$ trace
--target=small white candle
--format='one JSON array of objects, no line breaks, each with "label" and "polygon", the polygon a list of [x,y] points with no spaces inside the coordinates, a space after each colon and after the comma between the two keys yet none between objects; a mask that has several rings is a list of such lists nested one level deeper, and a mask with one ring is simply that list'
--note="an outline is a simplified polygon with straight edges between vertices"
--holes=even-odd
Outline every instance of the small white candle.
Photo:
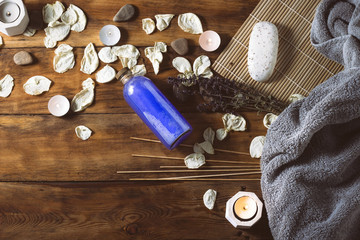
[{"label": "small white candle", "polygon": [[199,38],[199,43],[202,49],[209,52],[214,51],[220,46],[221,40],[219,34],[214,31],[210,30],[209,30],[202,33]]},{"label": "small white candle", "polygon": [[237,217],[241,220],[249,220],[253,218],[256,214],[258,209],[257,204],[255,200],[248,196],[244,196],[237,199],[234,205],[234,211]]},{"label": "small white candle", "polygon": [[114,25],[105,25],[100,31],[99,36],[102,43],[107,46],[113,46],[118,43],[121,37],[121,33],[118,27]]},{"label": "small white candle", "polygon": [[70,103],[68,99],[64,96],[60,95],[55,95],[49,100],[48,105],[48,109],[51,114],[57,117],[59,117],[63,116],[69,111],[70,107]]},{"label": "small white candle", "polygon": [[0,21],[4,23],[11,23],[15,21],[20,15],[20,9],[18,5],[16,3],[12,2],[3,2],[0,6]]}]

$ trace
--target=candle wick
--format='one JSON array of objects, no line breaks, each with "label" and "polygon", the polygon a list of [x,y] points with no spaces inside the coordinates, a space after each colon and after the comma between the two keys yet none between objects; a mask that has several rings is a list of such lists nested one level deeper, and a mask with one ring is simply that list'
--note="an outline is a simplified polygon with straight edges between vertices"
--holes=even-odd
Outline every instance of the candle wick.
[{"label": "candle wick", "polygon": [[7,11],[6,14],[7,16],[11,16],[11,12]]},{"label": "candle wick", "polygon": [[243,208],[244,210],[248,210],[249,206],[247,205],[246,204]]}]

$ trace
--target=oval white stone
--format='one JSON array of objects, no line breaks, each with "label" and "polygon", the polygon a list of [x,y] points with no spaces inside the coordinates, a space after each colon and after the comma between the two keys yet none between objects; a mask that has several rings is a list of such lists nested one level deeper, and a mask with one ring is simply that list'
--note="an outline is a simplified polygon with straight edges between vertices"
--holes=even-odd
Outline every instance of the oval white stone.
[{"label": "oval white stone", "polygon": [[269,22],[258,22],[254,27],[250,36],[248,52],[248,70],[251,77],[255,80],[260,82],[264,82],[268,80],[272,74],[274,70],[277,59],[278,47],[279,42],[278,37],[278,31],[275,25]]}]

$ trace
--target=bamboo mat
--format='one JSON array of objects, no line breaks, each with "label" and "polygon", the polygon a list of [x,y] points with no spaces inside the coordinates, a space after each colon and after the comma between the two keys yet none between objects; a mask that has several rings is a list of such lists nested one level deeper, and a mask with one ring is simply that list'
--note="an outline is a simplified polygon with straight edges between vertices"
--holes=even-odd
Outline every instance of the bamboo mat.
[{"label": "bamboo mat", "polygon": [[[318,4],[320,0],[261,0],[257,6],[237,32],[228,45],[211,67],[222,76],[231,80],[241,81],[267,95],[271,95],[283,101],[287,101],[290,95],[296,93],[307,96],[312,89],[337,73],[343,69],[343,66],[328,59],[316,51],[312,46],[310,40],[310,36],[311,24]],[[273,23],[277,26],[279,33],[279,45],[278,58],[274,72],[269,81],[265,83],[260,83],[252,80],[248,72],[247,65],[247,53],[250,34],[255,24],[260,21],[268,21]]]}]

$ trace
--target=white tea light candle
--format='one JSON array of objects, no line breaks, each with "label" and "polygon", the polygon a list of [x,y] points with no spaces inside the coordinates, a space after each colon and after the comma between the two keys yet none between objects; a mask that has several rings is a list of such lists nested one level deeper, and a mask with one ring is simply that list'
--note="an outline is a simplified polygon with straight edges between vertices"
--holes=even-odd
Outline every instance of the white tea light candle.
[{"label": "white tea light candle", "polygon": [[51,98],[48,103],[48,109],[51,114],[57,117],[60,117],[65,115],[69,111],[70,107],[70,103],[68,99],[64,96],[60,95],[56,95]]},{"label": "white tea light candle", "polygon": [[13,36],[15,35],[22,34],[25,30],[29,22],[29,17],[26,9],[24,3],[20,0],[2,0],[4,1],[0,1],[0,31],[4,33],[9,36]]},{"label": "white tea light candle", "polygon": [[4,23],[9,23],[13,22],[18,18],[20,14],[20,10],[19,6],[15,3],[11,2],[5,2],[0,5],[0,21]]},{"label": "white tea light candle", "polygon": [[112,46],[116,45],[119,41],[121,37],[121,33],[118,27],[114,25],[105,25],[100,31],[99,36],[102,43],[107,46]]},{"label": "white tea light candle", "polygon": [[199,38],[199,43],[201,48],[206,51],[211,52],[216,50],[220,46],[221,40],[219,34],[214,31],[210,30],[209,30],[202,33]]},{"label": "white tea light candle", "polygon": [[253,218],[256,214],[257,210],[257,205],[255,201],[255,200],[250,197],[246,196],[244,196],[237,199],[234,205],[234,210],[235,214],[239,219],[244,220],[249,220]]}]

